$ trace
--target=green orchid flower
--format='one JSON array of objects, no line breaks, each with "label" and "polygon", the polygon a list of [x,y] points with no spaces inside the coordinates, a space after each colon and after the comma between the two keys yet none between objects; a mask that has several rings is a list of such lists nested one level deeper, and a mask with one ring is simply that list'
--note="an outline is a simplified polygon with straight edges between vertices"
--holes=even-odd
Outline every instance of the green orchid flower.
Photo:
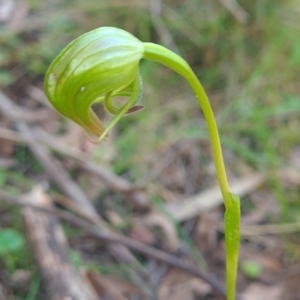
[{"label": "green orchid flower", "polygon": [[[140,109],[136,104],[142,96],[142,81],[139,71],[139,64],[142,59],[151,60],[162,64],[184,77],[190,85],[196,95],[199,104],[206,120],[212,147],[213,155],[218,179],[226,210],[225,215],[226,268],[227,300],[235,300],[235,285],[237,274],[238,257],[240,234],[239,224],[240,220],[240,202],[238,197],[230,193],[224,165],[222,151],[216,122],[207,96],[201,84],[185,60],[171,51],[159,45],[151,43],[144,43],[126,31],[117,28],[107,27],[102,27],[82,35],[66,46],[51,64],[47,72],[45,80],[45,91],[50,101],[59,113],[75,122],[84,128],[87,133],[98,137],[99,141],[105,138],[110,130],[120,119],[125,114]],[[102,102],[105,107],[114,117],[106,128],[93,111],[91,107],[94,102]],[[128,101],[121,108],[113,103],[114,97],[128,97]]]},{"label": "green orchid flower", "polygon": [[[143,46],[141,42],[130,34],[124,31],[115,28],[103,27],[90,32],[81,36],[69,44],[57,57],[50,66],[45,78],[45,90],[48,97],[52,104],[61,114],[77,123],[84,128],[87,132],[97,136],[102,136],[103,132],[107,133],[102,123],[92,110],[91,105],[95,102],[103,101],[105,106],[111,114],[119,115],[118,119],[132,106],[138,101],[142,94],[142,83],[139,73],[139,62],[143,57]],[[111,103],[114,96],[126,96],[131,96],[125,108],[118,108]]]}]

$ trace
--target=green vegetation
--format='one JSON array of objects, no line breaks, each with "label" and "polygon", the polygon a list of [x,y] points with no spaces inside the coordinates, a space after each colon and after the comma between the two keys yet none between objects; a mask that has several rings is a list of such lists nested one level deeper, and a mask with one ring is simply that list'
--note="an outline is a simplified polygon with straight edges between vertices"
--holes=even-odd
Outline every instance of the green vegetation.
[{"label": "green vegetation", "polygon": [[245,261],[241,264],[241,268],[246,277],[247,277],[250,279],[258,279],[262,272],[262,266],[258,263],[254,261],[248,260],[246,261]]},{"label": "green vegetation", "polygon": [[[231,175],[242,176],[255,170],[267,175],[266,189],[277,199],[280,210],[280,217],[275,219],[270,210],[269,220],[273,222],[298,221],[300,212],[298,188],[284,185],[277,171],[283,167],[293,167],[290,157],[292,150],[300,144],[300,107],[299,84],[300,50],[299,34],[300,22],[299,4],[297,0],[278,1],[238,1],[249,15],[248,24],[242,24],[217,0],[163,1],[161,16],[151,17],[147,1],[142,1],[134,8],[137,13],[132,15],[131,1],[81,1],[47,2],[29,1],[30,16],[19,31],[9,32],[4,24],[0,25],[0,87],[18,99],[23,99],[29,85],[42,86],[45,73],[50,63],[63,48],[75,38],[95,28],[103,26],[116,26],[132,33],[143,42],[149,41],[168,47],[187,61],[206,90],[215,113],[226,163]],[[179,140],[188,144],[192,141],[196,146],[199,141],[207,147],[209,138],[204,119],[187,84],[177,75],[165,68],[144,60],[139,67],[144,83],[144,94],[141,103],[147,108],[120,120],[116,129],[109,162],[113,171],[144,187],[150,182],[162,186],[182,198],[186,190],[178,184],[163,181],[165,175],[158,166],[163,157],[167,157],[168,150],[176,148]],[[9,170],[3,169],[0,173],[0,187],[15,195],[28,191],[27,179],[34,178],[40,171],[39,165],[31,155],[24,155],[21,146],[12,153],[17,160],[17,166]],[[11,273],[21,267],[36,274],[27,250],[20,256],[19,251],[8,254],[15,263],[9,266],[1,259],[1,266]],[[2,225],[18,232],[22,229],[18,209],[11,211],[13,217]],[[39,277],[35,275],[31,291],[18,291],[21,299],[34,299],[39,283]],[[199,164],[205,171],[211,157],[206,156],[205,150],[199,149],[196,156]],[[211,185],[215,176],[210,173],[206,182],[199,180],[195,193]],[[258,270],[247,265],[241,267],[248,278],[259,276]],[[100,163],[107,145],[96,147],[93,155]],[[284,240],[291,258],[298,255],[293,243]],[[161,21],[166,28],[171,42],[157,30]],[[150,198],[162,198],[158,190],[149,189]],[[251,211],[251,206],[245,201],[243,212]],[[56,127],[58,132],[64,130],[64,122]],[[125,218],[130,219],[132,212],[128,210]],[[110,121],[106,118],[103,122],[106,126]],[[99,114],[104,115],[100,107]]]},{"label": "green vegetation", "polygon": [[9,228],[7,229],[1,229],[0,232],[0,256],[3,260],[5,262],[5,266],[8,271],[11,272],[15,269],[15,261],[16,257],[14,254],[19,251],[24,247],[24,239],[22,235],[17,231],[13,229]]}]

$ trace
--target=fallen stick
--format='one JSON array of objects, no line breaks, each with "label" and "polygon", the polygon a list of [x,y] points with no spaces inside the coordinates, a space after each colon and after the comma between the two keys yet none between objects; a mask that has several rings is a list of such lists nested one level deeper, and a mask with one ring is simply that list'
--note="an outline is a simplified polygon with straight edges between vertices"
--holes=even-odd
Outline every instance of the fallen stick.
[{"label": "fallen stick", "polygon": [[[84,216],[95,224],[99,225],[107,231],[109,230],[107,225],[98,214],[94,207],[78,185],[70,177],[68,173],[58,159],[52,156],[43,145],[36,141],[29,125],[22,121],[15,121],[16,126],[19,131],[26,140],[29,148],[40,162],[51,179],[67,196],[75,202],[74,208],[78,211],[79,207],[81,211],[80,214]],[[118,261],[127,262],[140,265],[134,256],[122,245],[114,245],[110,246],[110,250],[113,255]],[[10,119],[11,112],[21,110],[11,100],[0,91],[0,110]],[[132,281],[142,289],[145,295],[151,295],[152,293],[144,281],[136,272],[132,271],[129,275]]]},{"label": "fallen stick", "polygon": [[[28,206],[22,209],[23,220],[25,225],[25,232],[27,239],[40,272],[44,289],[47,295],[47,299],[52,300],[70,299],[75,300],[95,300],[97,297],[86,283],[80,277],[68,259],[68,245],[63,231],[54,214],[45,213],[31,208]],[[51,200],[42,190],[39,186],[31,194],[24,197],[24,201],[31,204],[48,209],[52,208]]]},{"label": "fallen stick", "polygon": [[[35,142],[40,144],[38,145],[46,145],[48,148],[72,158],[76,160],[80,168],[96,176],[105,183],[108,188],[122,194],[129,201],[134,203],[140,209],[149,209],[149,202],[146,194],[140,189],[134,186],[129,182],[123,178],[113,174],[110,170],[91,161],[86,154],[78,149],[59,143],[59,141],[48,134],[40,127],[35,125],[30,127],[31,132],[30,137],[22,135],[13,130],[1,127],[0,128],[0,138],[22,143],[29,145]],[[1,99],[1,92],[0,97]],[[1,101],[0,106],[1,108]]]},{"label": "fallen stick", "polygon": [[30,126],[21,120],[15,120],[13,116],[17,113],[20,113],[21,109],[17,106],[6,96],[0,91],[0,109],[3,114],[10,119],[14,120],[17,128],[24,138],[26,138],[28,146],[32,152],[40,162],[51,179],[60,189],[77,204],[79,205],[84,213],[95,222],[100,222],[100,218],[96,211],[81,189],[70,179],[68,174],[65,170],[62,164],[49,153],[46,148],[45,148],[34,139],[34,136],[31,131]]},{"label": "fallen stick", "polygon": [[168,265],[200,278],[214,288],[220,295],[225,296],[225,290],[224,285],[211,275],[206,274],[190,263],[181,261],[176,257],[166,252],[159,250],[135,240],[115,233],[102,230],[96,227],[92,224],[77,217],[68,212],[53,208],[48,208],[42,207],[21,201],[17,198],[0,191],[0,201],[4,201],[11,205],[16,205],[24,207],[28,206],[29,207],[45,213],[50,213],[56,215],[56,216],[82,230],[101,242],[105,241],[109,243],[116,243],[121,244],[127,247]]},{"label": "fallen stick", "polygon": [[[182,201],[170,204],[166,206],[166,211],[172,218],[178,222],[181,222],[192,218],[197,216],[202,212],[207,211],[223,203],[223,199],[220,190],[218,186],[217,186],[210,189],[200,193]],[[265,176],[259,173],[254,173],[238,180],[229,183],[231,187],[233,193],[237,194],[240,197],[244,197],[243,196],[259,187],[265,180]]]}]

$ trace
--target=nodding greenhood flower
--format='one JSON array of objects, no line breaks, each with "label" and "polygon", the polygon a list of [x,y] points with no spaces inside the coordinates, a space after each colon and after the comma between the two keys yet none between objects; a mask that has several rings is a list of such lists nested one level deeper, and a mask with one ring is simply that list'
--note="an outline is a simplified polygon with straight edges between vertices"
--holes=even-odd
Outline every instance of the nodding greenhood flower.
[{"label": "nodding greenhood flower", "polygon": [[[106,136],[108,132],[119,120],[125,114],[139,110],[143,106],[135,106],[142,96],[142,81],[139,71],[139,64],[141,59],[147,59],[159,62],[169,67],[183,76],[189,81],[197,82],[197,79],[188,65],[182,58],[162,46],[150,43],[143,43],[131,34],[121,29],[110,27],[101,27],[79,37],[66,46],[51,64],[46,74],[45,83],[45,91],[52,104],[59,113],[79,124],[89,133],[102,139]],[[96,102],[102,102],[107,110],[115,116],[106,129],[91,107]],[[118,96],[129,97],[124,107],[118,107],[113,104],[113,98]],[[198,85],[198,91],[205,95],[202,87]]]},{"label": "nodding greenhood flower", "polygon": [[[158,62],[170,68],[185,78],[195,93],[206,120],[212,147],[213,155],[219,183],[226,209],[225,216],[225,228],[227,276],[227,300],[235,300],[235,285],[237,270],[239,239],[239,221],[240,217],[239,198],[230,193],[227,180],[217,126],[208,98],[201,84],[185,60],[171,51],[161,46],[151,43],[143,43],[129,33],[120,29],[108,27],[102,27],[87,33],[74,40],[57,56],[48,69],[45,80],[45,90],[49,99],[58,112],[82,126],[87,132],[101,139],[105,138],[110,129],[117,123],[124,114],[135,111],[142,107],[135,105],[142,95],[142,82],[139,72],[139,64],[141,59],[146,59]],[[106,108],[114,117],[106,129],[93,111],[91,107],[94,102],[102,102]],[[113,100],[116,96],[128,97],[128,101],[121,107],[114,105]]]},{"label": "nodding greenhood flower", "polygon": [[[47,72],[45,82],[45,90],[48,97],[52,104],[61,114],[79,124],[89,133],[96,136],[101,136],[105,130],[104,126],[92,110],[91,106],[94,102],[98,102],[102,101],[109,112],[116,115],[120,114],[122,115],[139,100],[142,94],[142,83],[139,73],[139,63],[143,56],[143,43],[126,31],[117,28],[103,27],[84,34],[65,47],[52,63]],[[124,107],[120,108],[113,106],[112,99],[116,96],[129,96],[129,100]]]}]

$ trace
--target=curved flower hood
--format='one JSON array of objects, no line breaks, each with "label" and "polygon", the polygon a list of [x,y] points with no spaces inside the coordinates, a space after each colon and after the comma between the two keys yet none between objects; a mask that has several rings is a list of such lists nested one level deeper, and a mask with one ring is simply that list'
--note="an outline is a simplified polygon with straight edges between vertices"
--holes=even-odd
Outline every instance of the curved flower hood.
[{"label": "curved flower hood", "polygon": [[139,99],[141,92],[141,82],[139,78],[139,63],[143,56],[143,43],[126,31],[116,28],[106,27],[102,27],[87,33],[79,37],[65,47],[52,63],[47,72],[45,80],[45,91],[51,103],[61,114],[79,124],[89,133],[99,136],[103,133],[104,127],[102,123],[95,114],[91,107],[92,103],[96,101],[104,101],[109,111],[116,114],[119,110],[113,106],[110,101],[112,96],[137,94],[131,102],[132,106]]}]

